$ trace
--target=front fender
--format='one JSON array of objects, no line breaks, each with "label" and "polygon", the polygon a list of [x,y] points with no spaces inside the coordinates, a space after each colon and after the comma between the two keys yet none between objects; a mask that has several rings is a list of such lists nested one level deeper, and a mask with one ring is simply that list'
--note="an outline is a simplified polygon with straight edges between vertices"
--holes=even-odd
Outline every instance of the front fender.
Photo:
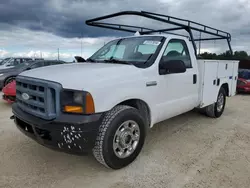
[{"label": "front fender", "polygon": [[117,105],[125,101],[134,99],[138,99],[145,102],[147,104],[150,111],[151,117],[151,122],[155,122],[157,117],[156,102],[155,104],[154,98],[155,94],[155,90],[147,87],[138,87],[135,86],[131,87],[122,87],[111,90],[107,89],[100,90],[99,92],[97,91],[92,94],[91,92],[95,105],[95,111],[98,113],[105,112],[110,110]]},{"label": "front fender", "polygon": [[[142,93],[133,91],[134,92],[129,94],[127,91],[115,91],[116,92],[106,93],[106,95],[92,97],[94,98],[95,105],[95,108],[97,112],[103,112],[111,110],[113,107],[125,101],[133,99],[139,99],[143,101],[148,104],[148,105],[151,109],[152,107],[153,106],[148,98],[143,94]],[[126,92],[126,94],[124,93]]]}]

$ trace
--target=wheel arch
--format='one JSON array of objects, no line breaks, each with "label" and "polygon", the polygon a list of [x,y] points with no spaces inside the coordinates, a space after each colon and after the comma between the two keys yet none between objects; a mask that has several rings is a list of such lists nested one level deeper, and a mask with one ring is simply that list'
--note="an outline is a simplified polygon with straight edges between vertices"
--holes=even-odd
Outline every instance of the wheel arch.
[{"label": "wheel arch", "polygon": [[141,114],[144,118],[146,122],[145,122],[147,126],[148,129],[150,127],[152,122],[151,111],[149,106],[145,101],[140,99],[135,98],[133,99],[128,99],[121,102],[116,105],[116,106],[121,105],[125,105],[130,106],[137,109]]},{"label": "wheel arch", "polygon": [[229,84],[228,83],[224,83],[221,85],[221,89],[222,87],[225,91],[227,96],[231,95],[230,94],[229,88]]},{"label": "wheel arch", "polygon": [[14,78],[15,80],[16,76],[14,75],[8,75],[4,80],[3,84],[4,82],[4,87],[6,85],[6,81],[11,78]]}]

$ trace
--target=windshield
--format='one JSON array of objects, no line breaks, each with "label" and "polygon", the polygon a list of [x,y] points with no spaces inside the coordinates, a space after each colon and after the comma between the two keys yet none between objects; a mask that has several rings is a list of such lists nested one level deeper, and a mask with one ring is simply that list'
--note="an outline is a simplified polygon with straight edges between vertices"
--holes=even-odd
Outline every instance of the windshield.
[{"label": "windshield", "polygon": [[6,63],[10,60],[10,58],[6,58],[0,62],[0,65],[4,65]]},{"label": "windshield", "polygon": [[250,70],[242,69],[241,70],[240,68],[238,77],[241,78],[242,78],[246,80],[250,80]]},{"label": "windshield", "polygon": [[164,37],[154,36],[144,36],[142,37],[134,37],[130,38],[118,39],[115,40],[110,42],[104,46],[88,59],[90,61],[96,62],[115,63],[121,63],[132,64],[138,67],[147,67],[151,65],[154,61],[158,54],[164,40]]}]

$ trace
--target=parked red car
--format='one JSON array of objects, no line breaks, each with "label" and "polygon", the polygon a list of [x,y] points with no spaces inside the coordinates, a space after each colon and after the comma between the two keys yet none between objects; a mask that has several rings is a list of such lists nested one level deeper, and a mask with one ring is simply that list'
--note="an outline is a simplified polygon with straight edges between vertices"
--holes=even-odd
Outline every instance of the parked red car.
[{"label": "parked red car", "polygon": [[238,78],[237,85],[237,92],[239,92],[250,93],[250,80],[247,80],[242,78]]},{"label": "parked red car", "polygon": [[16,81],[14,81],[8,84],[2,89],[3,95],[3,99],[9,103],[11,103],[15,102],[16,96]]}]

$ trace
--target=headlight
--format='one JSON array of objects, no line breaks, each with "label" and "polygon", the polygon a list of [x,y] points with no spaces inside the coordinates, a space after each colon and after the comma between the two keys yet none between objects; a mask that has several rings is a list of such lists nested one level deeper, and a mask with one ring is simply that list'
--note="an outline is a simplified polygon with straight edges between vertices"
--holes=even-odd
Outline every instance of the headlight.
[{"label": "headlight", "polygon": [[61,108],[63,112],[68,113],[88,114],[92,114],[95,113],[94,102],[92,97],[90,93],[83,91],[68,90],[64,90],[61,94]]},{"label": "headlight", "polygon": [[83,106],[84,100],[83,92],[74,92],[73,95],[73,99],[74,103],[78,104],[82,104]]},{"label": "headlight", "polygon": [[0,76],[3,76],[5,74],[0,74]]}]

